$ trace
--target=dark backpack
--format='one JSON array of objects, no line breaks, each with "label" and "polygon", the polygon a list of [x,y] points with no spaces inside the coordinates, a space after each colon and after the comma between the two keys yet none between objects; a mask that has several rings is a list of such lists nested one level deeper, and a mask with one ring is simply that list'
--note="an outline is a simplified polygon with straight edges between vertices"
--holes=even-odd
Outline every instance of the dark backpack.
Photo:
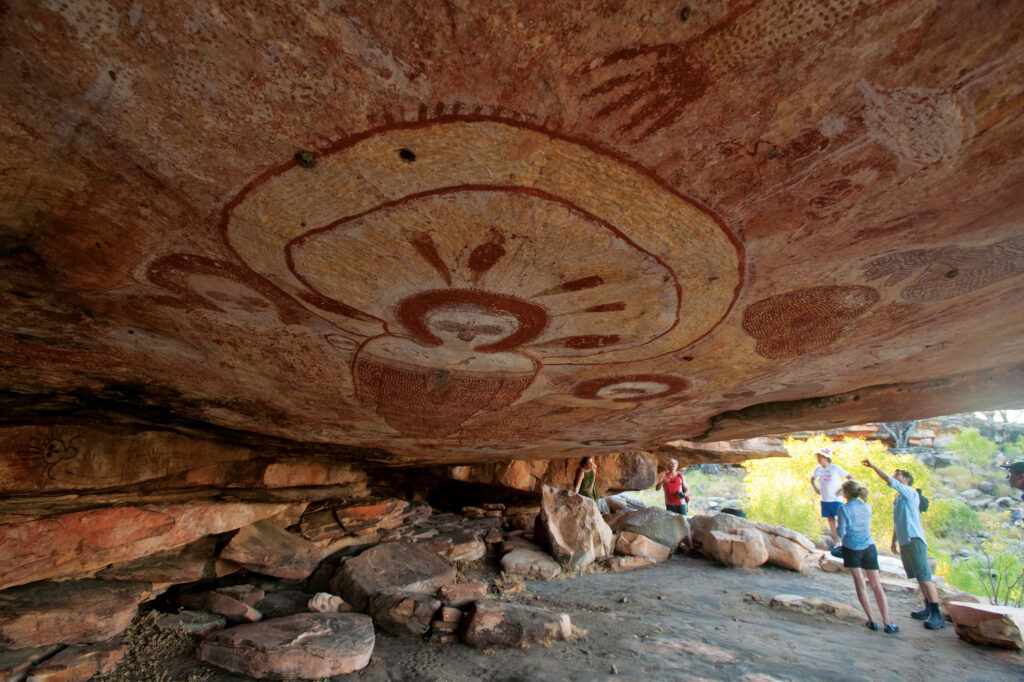
[{"label": "dark backpack", "polygon": [[918,488],[916,490],[919,495],[919,508],[920,512],[926,512],[930,506],[930,502],[928,498],[923,495],[922,489]]}]

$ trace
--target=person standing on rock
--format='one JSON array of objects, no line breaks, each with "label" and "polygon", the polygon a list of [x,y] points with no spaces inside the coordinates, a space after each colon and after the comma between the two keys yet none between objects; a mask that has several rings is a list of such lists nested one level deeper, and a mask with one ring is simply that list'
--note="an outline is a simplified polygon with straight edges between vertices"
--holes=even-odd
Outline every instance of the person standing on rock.
[{"label": "person standing on rock", "polygon": [[674,459],[669,459],[670,471],[660,473],[655,486],[655,490],[664,488],[666,510],[687,516],[688,488],[685,477],[678,469],[678,461]]},{"label": "person standing on rock", "polygon": [[815,452],[819,465],[815,467],[811,474],[810,480],[812,487],[821,499],[820,505],[821,516],[827,520],[831,534],[837,546],[841,543],[837,528],[837,515],[842,502],[839,497],[839,491],[844,479],[850,480],[854,477],[836,464],[832,463],[832,448],[822,448]]},{"label": "person standing on rock", "polygon": [[939,608],[939,600],[928,562],[927,549],[920,517],[920,496],[913,486],[913,476],[905,469],[896,469],[891,477],[866,458],[861,464],[872,469],[884,481],[897,492],[894,502],[894,529],[891,546],[893,552],[898,550],[908,577],[918,581],[925,603],[925,608],[910,614],[912,618],[924,621],[924,627],[928,629],[941,629],[945,624]]},{"label": "person standing on rock", "polygon": [[597,466],[592,457],[587,457],[582,459],[577,470],[574,485],[575,492],[579,494],[590,498],[596,501],[596,478]]},{"label": "person standing on rock", "polygon": [[890,620],[886,595],[879,579],[879,567],[877,549],[872,539],[871,532],[872,508],[866,503],[869,493],[867,488],[855,480],[847,480],[840,487],[846,502],[840,508],[838,515],[838,531],[842,544],[842,554],[844,565],[852,574],[857,595],[867,617],[866,626],[872,630],[877,630],[877,625],[874,621],[870,605],[870,601],[865,584],[865,579],[870,586],[882,618],[885,633],[894,634],[900,629]]}]

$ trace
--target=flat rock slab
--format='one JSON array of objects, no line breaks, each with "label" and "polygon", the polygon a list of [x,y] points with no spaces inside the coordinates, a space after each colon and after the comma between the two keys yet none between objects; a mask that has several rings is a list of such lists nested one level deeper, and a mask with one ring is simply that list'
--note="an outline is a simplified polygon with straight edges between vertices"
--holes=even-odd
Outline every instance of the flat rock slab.
[{"label": "flat rock slab", "polygon": [[235,627],[208,636],[199,647],[199,659],[238,674],[261,679],[320,679],[349,673],[364,668],[369,662],[375,642],[372,620],[367,615],[348,613],[306,613]]},{"label": "flat rock slab", "polygon": [[147,583],[84,580],[68,582],[53,582],[45,581],[0,591],[0,645],[14,649],[52,644],[76,644],[106,641],[118,635],[126,629],[137,612],[137,605],[153,596],[151,585]]},{"label": "flat rock slab", "polygon": [[502,557],[500,562],[502,568],[506,573],[522,576],[531,579],[539,579],[548,580],[552,579],[561,573],[561,566],[548,555],[538,549],[534,550],[522,548],[509,552]]},{"label": "flat rock slab", "polygon": [[240,529],[220,554],[221,558],[226,559],[258,573],[286,579],[305,579],[315,570],[321,559],[322,548],[297,534],[291,533],[271,521],[259,521]]},{"label": "flat rock slab", "polygon": [[63,645],[56,644],[43,646],[0,651],[0,680],[9,681],[22,680],[30,668],[38,662],[51,656],[62,649]]},{"label": "flat rock slab", "polygon": [[616,572],[621,572],[653,566],[656,562],[652,559],[643,557],[631,556],[613,556],[608,561],[608,566],[611,571]]},{"label": "flat rock slab", "polygon": [[634,511],[621,512],[608,516],[607,521],[615,532],[633,532],[648,538],[666,547],[673,549],[689,535],[689,523],[686,517],[657,507],[650,507]]},{"label": "flat rock slab", "polygon": [[206,635],[214,631],[224,629],[227,625],[227,619],[221,615],[203,611],[184,610],[176,614],[172,614],[162,617],[154,624],[159,631],[179,631],[194,635]]},{"label": "flat rock slab", "polygon": [[32,669],[24,682],[80,682],[112,672],[124,657],[127,648],[118,638],[111,641],[93,645],[76,645],[64,649],[51,658],[44,661]]},{"label": "flat rock slab", "polygon": [[647,558],[659,563],[668,559],[671,554],[671,548],[657,542],[637,533],[624,530],[616,539],[615,550],[624,555]]},{"label": "flat rock slab", "polygon": [[200,593],[180,595],[177,600],[179,604],[189,609],[207,611],[224,616],[231,623],[255,622],[262,619],[262,613],[253,607],[229,595],[216,591],[209,591]]},{"label": "flat rock slab", "polygon": [[447,584],[442,586],[437,592],[438,598],[446,605],[462,609],[464,609],[474,602],[485,597],[487,593],[487,585],[481,581],[475,581]]},{"label": "flat rock slab", "polygon": [[369,600],[374,595],[380,593],[411,592],[427,594],[433,594],[444,584],[455,582],[456,568],[430,550],[410,542],[400,541],[378,545],[345,562],[332,579],[330,585],[332,593],[337,594],[359,611],[365,611]]},{"label": "flat rock slab", "polygon": [[945,605],[948,614],[952,619],[956,634],[962,639],[971,643],[1021,650],[1024,646],[1024,609],[1012,607],[959,601],[951,601]]},{"label": "flat rock slab", "polygon": [[820,614],[854,622],[861,622],[864,618],[862,612],[857,608],[848,604],[816,598],[811,598],[795,594],[780,594],[768,600],[768,605],[773,608],[778,608],[806,613],[813,615]]},{"label": "flat rock slab", "polygon": [[475,603],[464,616],[462,638],[465,643],[478,648],[493,646],[519,646],[533,642],[545,642],[569,639],[572,634],[571,622],[568,614],[553,612],[538,608],[490,600],[480,600]]}]

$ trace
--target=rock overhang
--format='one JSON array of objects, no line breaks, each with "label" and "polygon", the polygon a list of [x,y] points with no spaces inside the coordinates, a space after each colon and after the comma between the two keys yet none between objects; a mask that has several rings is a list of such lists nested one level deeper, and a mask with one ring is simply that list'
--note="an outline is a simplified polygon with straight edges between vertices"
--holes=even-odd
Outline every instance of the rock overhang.
[{"label": "rock overhang", "polygon": [[421,464],[541,458],[650,447],[673,440],[717,440],[1007,405],[1021,400],[1024,178],[1019,84],[1024,67],[1020,7],[949,8],[932,2],[694,5],[687,14],[638,2],[593,11],[562,3],[530,3],[514,9],[445,9],[402,2],[319,11],[270,2],[251,12],[215,2],[189,13],[116,4],[76,11],[19,5],[3,18],[5,164],[2,379],[7,424],[62,420],[137,422],[253,443],[333,449],[335,456]]}]

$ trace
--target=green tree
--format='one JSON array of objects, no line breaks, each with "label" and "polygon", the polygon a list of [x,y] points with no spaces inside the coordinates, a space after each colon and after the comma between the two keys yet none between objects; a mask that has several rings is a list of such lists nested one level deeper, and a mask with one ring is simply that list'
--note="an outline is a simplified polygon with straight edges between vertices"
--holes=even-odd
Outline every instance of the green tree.
[{"label": "green tree", "polygon": [[961,431],[956,434],[949,445],[948,449],[969,464],[980,467],[992,465],[995,457],[999,451],[996,443],[982,436],[977,429],[969,428]]}]

